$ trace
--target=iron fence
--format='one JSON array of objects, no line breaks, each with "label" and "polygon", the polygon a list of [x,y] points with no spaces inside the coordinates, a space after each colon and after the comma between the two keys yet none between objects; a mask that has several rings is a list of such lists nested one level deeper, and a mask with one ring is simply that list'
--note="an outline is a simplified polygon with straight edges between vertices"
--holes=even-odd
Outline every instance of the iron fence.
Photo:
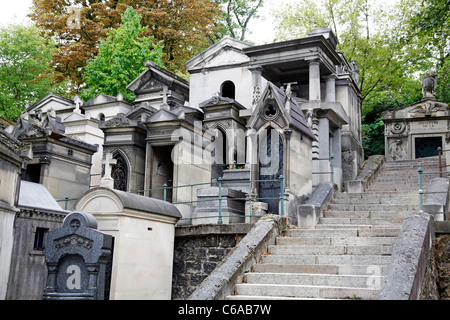
[{"label": "iron fence", "polygon": [[[219,176],[217,183],[213,181],[205,183],[192,184],[175,186],[169,186],[166,184],[159,188],[146,189],[129,191],[130,193],[141,194],[149,193],[150,194],[155,191],[163,191],[163,201],[167,201],[168,190],[171,190],[183,188],[190,188],[190,201],[180,201],[170,202],[173,204],[188,204],[190,208],[190,216],[187,218],[182,218],[181,220],[191,220],[191,224],[193,219],[207,219],[218,218],[217,223],[222,225],[224,217],[237,217],[235,216],[223,215],[222,208],[222,202],[224,199],[222,191],[223,185],[223,178]],[[245,198],[233,198],[233,200],[250,202],[249,209],[249,214],[240,215],[238,216],[244,218],[251,217],[262,217],[258,215],[253,215],[253,207],[252,203],[254,202],[266,200],[279,200],[280,212],[282,217],[284,214],[284,176],[281,175],[278,179],[266,180],[248,180],[249,188],[249,192]],[[261,182],[280,182],[280,193],[279,197],[259,197],[251,192],[253,183],[258,183]],[[218,215],[200,216],[194,217],[193,215],[196,203],[214,201],[218,200]],[[194,190],[196,187],[207,186],[215,186],[218,186],[218,197],[211,197],[207,199],[195,199],[194,194]],[[56,202],[64,202],[65,211],[66,209],[67,211],[69,202],[78,200],[78,198],[69,198],[68,196]],[[230,183],[237,182],[242,182],[242,180],[226,180]]]}]

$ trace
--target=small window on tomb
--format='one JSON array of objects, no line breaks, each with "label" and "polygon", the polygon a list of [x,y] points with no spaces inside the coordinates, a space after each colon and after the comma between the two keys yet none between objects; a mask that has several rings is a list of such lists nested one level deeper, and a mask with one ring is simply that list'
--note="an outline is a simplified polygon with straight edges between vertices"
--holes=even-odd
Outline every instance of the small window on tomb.
[{"label": "small window on tomb", "polygon": [[36,229],[33,247],[34,250],[43,250],[44,248],[43,246],[44,242],[44,238],[45,234],[50,230],[47,228],[43,228],[37,227]]},{"label": "small window on tomb", "polygon": [[102,113],[100,113],[99,118],[100,121],[104,122],[105,120],[105,115]]},{"label": "small window on tomb", "polygon": [[222,84],[221,89],[221,96],[224,97],[228,98],[235,99],[235,86],[233,82],[231,81],[226,81]]}]

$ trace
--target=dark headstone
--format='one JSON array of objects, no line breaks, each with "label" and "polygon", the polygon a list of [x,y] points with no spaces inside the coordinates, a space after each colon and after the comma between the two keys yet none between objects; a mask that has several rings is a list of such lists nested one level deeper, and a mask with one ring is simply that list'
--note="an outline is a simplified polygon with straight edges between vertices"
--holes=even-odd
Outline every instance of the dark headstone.
[{"label": "dark headstone", "polygon": [[112,250],[112,236],[97,231],[97,223],[94,217],[90,214],[82,212],[71,212],[64,220],[61,228],[48,232],[44,240],[44,253],[48,270],[47,284],[43,296],[44,299],[58,300],[72,300],[76,299],[97,300],[104,300],[105,276],[105,267]]}]

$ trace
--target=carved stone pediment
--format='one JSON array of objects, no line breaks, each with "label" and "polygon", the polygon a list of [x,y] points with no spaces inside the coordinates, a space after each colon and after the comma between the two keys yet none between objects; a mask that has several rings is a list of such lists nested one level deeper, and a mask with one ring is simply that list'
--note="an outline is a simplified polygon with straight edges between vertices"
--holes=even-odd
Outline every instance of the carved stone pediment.
[{"label": "carved stone pediment", "polygon": [[411,109],[409,110],[409,114],[413,115],[414,116],[431,116],[432,114],[433,113],[441,111],[446,111],[448,108],[448,104],[440,102],[429,100],[431,101],[425,101],[415,106]]},{"label": "carved stone pediment", "polygon": [[126,117],[124,113],[120,113],[100,126],[102,128],[124,127],[128,127],[137,126],[137,121],[132,120]]},{"label": "carved stone pediment", "polygon": [[41,113],[37,112],[35,118],[29,118],[23,115],[19,118],[15,126],[12,131],[11,135],[20,140],[28,138],[38,138],[47,137],[53,134],[61,136],[65,133],[65,128],[61,121],[58,117],[54,118],[48,115],[42,116]]},{"label": "carved stone pediment", "polygon": [[200,109],[201,108],[204,108],[210,106],[221,105],[226,104],[230,104],[234,103],[235,100],[230,98],[220,96],[221,95],[215,95],[209,99],[199,104]]}]

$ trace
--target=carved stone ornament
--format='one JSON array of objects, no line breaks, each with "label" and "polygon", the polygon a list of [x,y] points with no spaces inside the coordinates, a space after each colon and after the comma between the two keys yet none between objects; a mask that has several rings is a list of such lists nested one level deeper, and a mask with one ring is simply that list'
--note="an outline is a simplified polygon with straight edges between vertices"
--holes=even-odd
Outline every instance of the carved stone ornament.
[{"label": "carved stone ornament", "polygon": [[390,141],[388,153],[389,152],[390,159],[395,160],[405,160],[407,156],[406,149],[406,145],[404,144],[402,139],[396,139],[391,142]]},{"label": "carved stone ornament", "polygon": [[105,124],[101,127],[125,127],[136,126],[137,124],[137,122],[130,119],[125,116],[125,114],[121,113],[119,113],[113,118],[105,122]]},{"label": "carved stone ornament", "polygon": [[430,99],[435,100],[436,98],[436,94],[437,80],[436,75],[424,75],[422,78],[422,87],[423,99]]},{"label": "carved stone ornament", "polygon": [[409,131],[409,124],[408,124],[405,122],[395,122],[390,125],[390,132],[393,134],[403,134],[401,133],[407,134]]},{"label": "carved stone ornament", "polygon": [[210,106],[220,105],[225,104],[229,104],[234,102],[234,99],[229,98],[220,96],[218,93],[217,93],[207,100],[199,104],[199,107],[202,108]]},{"label": "carved stone ornament", "polygon": [[55,244],[55,248],[58,249],[66,246],[75,245],[90,249],[92,246],[93,241],[92,240],[82,236],[75,234],[73,234],[57,239],[54,240]]},{"label": "carved stone ornament", "polygon": [[274,121],[279,117],[280,113],[277,106],[276,105],[276,101],[275,103],[274,99],[267,99],[267,100],[264,107],[262,111],[262,117],[266,120],[270,121]]},{"label": "carved stone ornament", "polygon": [[448,107],[448,105],[449,104],[440,102],[434,101],[427,101],[418,105],[409,111],[410,114],[417,115],[421,115],[430,116],[435,112],[442,111],[446,111]]},{"label": "carved stone ornament", "polygon": [[261,97],[261,92],[260,87],[261,86],[257,85],[254,87],[252,99],[252,104],[255,105],[258,103]]}]

